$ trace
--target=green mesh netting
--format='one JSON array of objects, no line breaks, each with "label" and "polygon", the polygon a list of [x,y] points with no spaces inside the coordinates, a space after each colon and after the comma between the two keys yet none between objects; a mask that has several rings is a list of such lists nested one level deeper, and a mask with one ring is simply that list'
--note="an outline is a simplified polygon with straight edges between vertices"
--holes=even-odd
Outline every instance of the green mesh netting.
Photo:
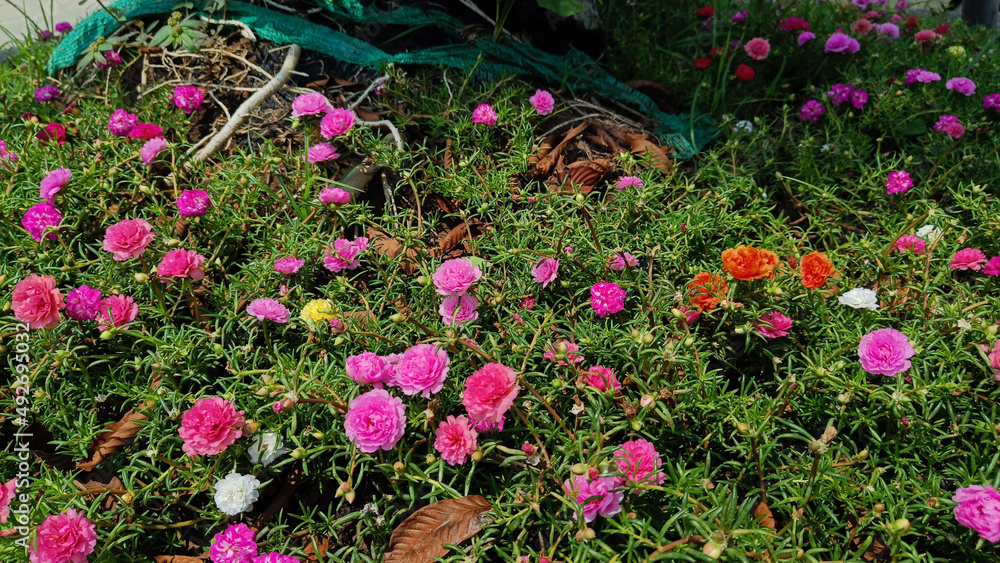
[{"label": "green mesh netting", "polygon": [[[662,112],[650,98],[618,81],[582,52],[572,50],[564,56],[553,56],[527,44],[510,41],[495,41],[491,36],[472,43],[454,44],[395,54],[389,54],[365,42],[311,21],[242,2],[229,0],[223,14],[215,16],[243,22],[260,37],[278,44],[294,43],[344,62],[368,68],[382,68],[387,64],[421,64],[457,68],[488,80],[507,74],[528,76],[555,84],[562,84],[576,91],[591,91],[605,98],[637,107],[656,121],[660,141],[674,148],[677,158],[689,159],[718,133],[707,116],[675,115]],[[426,11],[410,7],[400,7],[390,11],[362,7],[358,0],[316,0],[335,19],[343,19],[360,24],[419,26],[432,25],[452,35],[464,26],[457,19],[438,11]],[[75,27],[56,47],[47,65],[50,74],[74,64],[99,37],[111,35],[121,24],[104,10],[98,10]],[[175,0],[120,0],[109,8],[126,21],[144,16],[169,13],[175,10]],[[204,0],[195,1],[196,10],[204,7]]]}]

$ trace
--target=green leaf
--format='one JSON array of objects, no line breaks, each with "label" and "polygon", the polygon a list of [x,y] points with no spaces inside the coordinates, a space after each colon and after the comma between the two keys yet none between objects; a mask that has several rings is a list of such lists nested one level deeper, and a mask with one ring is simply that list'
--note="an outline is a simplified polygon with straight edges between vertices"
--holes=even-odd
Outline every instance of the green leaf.
[{"label": "green leaf", "polygon": [[552,11],[563,17],[568,17],[583,11],[586,7],[582,3],[577,0],[537,0],[538,6]]},{"label": "green leaf", "polygon": [[480,257],[476,256],[471,256],[467,258],[469,258],[475,266],[482,270],[484,270],[489,266],[489,262]]},{"label": "green leaf", "polygon": [[166,41],[170,39],[171,31],[171,27],[163,26],[150,40],[150,46],[159,46],[166,42]]},{"label": "green leaf", "polygon": [[925,122],[920,119],[910,119],[899,124],[895,128],[898,134],[903,135],[914,136],[923,134],[927,132],[928,128]]}]

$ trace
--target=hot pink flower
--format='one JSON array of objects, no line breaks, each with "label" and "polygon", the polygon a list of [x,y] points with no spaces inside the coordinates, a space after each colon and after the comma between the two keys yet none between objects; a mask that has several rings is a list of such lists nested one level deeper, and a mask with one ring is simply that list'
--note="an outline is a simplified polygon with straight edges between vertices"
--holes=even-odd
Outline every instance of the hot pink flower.
[{"label": "hot pink flower", "polygon": [[186,114],[190,114],[195,111],[201,109],[204,98],[204,92],[195,86],[186,85],[175,87],[172,99],[173,104],[180,109],[184,110]]},{"label": "hot pink flower", "polygon": [[443,262],[432,275],[432,280],[435,285],[437,293],[444,296],[455,295],[462,295],[469,291],[472,285],[479,281],[482,276],[482,271],[469,258],[455,258]]},{"label": "hot pink flower", "polygon": [[332,107],[327,99],[323,94],[317,93],[306,93],[296,97],[292,104],[292,117],[299,117],[304,116],[317,115],[331,111]]},{"label": "hot pink flower", "polygon": [[220,397],[199,398],[193,406],[182,414],[179,435],[183,441],[182,450],[190,457],[201,455],[215,455],[224,451],[242,436],[245,423],[244,411],[237,411],[233,404]]},{"label": "hot pink flower", "polygon": [[894,376],[910,369],[911,365],[910,358],[914,356],[915,352],[906,335],[899,331],[891,328],[885,328],[873,331],[863,336],[858,347],[859,360],[863,369],[870,374],[879,374],[889,376]]},{"label": "hot pink flower", "polygon": [[989,260],[986,264],[983,269],[983,273],[986,275],[995,276],[1000,275],[1000,256],[995,256]]},{"label": "hot pink flower", "polygon": [[359,383],[366,384],[370,384],[379,389],[383,388],[383,379],[386,365],[384,360],[381,356],[369,351],[363,351],[361,354],[348,356],[345,361],[346,371],[347,375],[353,380]]},{"label": "hot pink flower", "polygon": [[836,107],[838,107],[850,100],[850,95],[853,89],[849,84],[838,83],[831,86],[830,90],[827,93],[831,103]]},{"label": "hot pink flower", "polygon": [[305,259],[299,259],[292,256],[290,257],[286,257],[276,260],[274,266],[274,270],[285,275],[291,275],[297,272],[305,263]]},{"label": "hot pink flower", "polygon": [[420,394],[427,398],[436,393],[440,392],[449,369],[449,358],[445,350],[433,344],[415,344],[406,350],[396,365],[394,383],[408,396]]},{"label": "hot pink flower", "polygon": [[554,110],[554,100],[552,95],[546,91],[538,89],[533,96],[529,97],[529,101],[539,115],[548,115]]},{"label": "hot pink flower", "polygon": [[641,178],[634,176],[623,176],[616,182],[615,188],[619,191],[625,191],[626,188],[633,187],[639,189],[644,188],[644,184]]},{"label": "hot pink flower", "polygon": [[327,143],[317,143],[309,148],[307,156],[308,162],[312,164],[336,159],[341,156],[331,144]]},{"label": "hot pink flower", "polygon": [[903,170],[890,172],[885,183],[887,194],[904,193],[913,187],[914,184],[907,171]]},{"label": "hot pink flower", "polygon": [[974,485],[969,487],[957,489],[952,499],[957,505],[954,509],[955,518],[957,522],[978,532],[983,539],[992,542],[1000,541],[1000,494],[990,485],[982,486]]},{"label": "hot pink flower", "polygon": [[[48,240],[57,240],[58,226],[61,222],[63,217],[59,210],[49,202],[40,202],[27,210],[22,219],[22,226],[28,231],[31,238],[40,243],[43,237]],[[46,229],[50,229],[48,233],[44,234]]]},{"label": "hot pink flower", "polygon": [[988,95],[983,98],[983,105],[984,109],[993,109],[1000,113],[1000,93],[994,93]]},{"label": "hot pink flower", "polygon": [[765,39],[757,37],[750,40],[744,46],[745,51],[749,57],[755,60],[764,60],[768,57],[771,48],[769,42]]},{"label": "hot pink flower", "polygon": [[634,267],[638,265],[638,261],[634,256],[627,252],[616,254],[610,261],[609,267],[613,270],[618,271],[622,271],[628,268]]},{"label": "hot pink flower", "polygon": [[4,524],[7,523],[10,512],[9,507],[15,497],[17,479],[11,479],[11,480],[0,485],[0,524]]},{"label": "hot pink flower", "polygon": [[71,179],[72,173],[68,168],[59,168],[47,174],[40,182],[40,197],[53,205],[56,194],[60,192],[62,188],[66,186]]},{"label": "hot pink flower", "polygon": [[451,295],[444,298],[439,307],[438,311],[442,318],[442,322],[447,325],[461,325],[467,322],[473,321],[479,319],[479,314],[477,310],[478,304],[478,300],[471,295]]},{"label": "hot pink flower", "polygon": [[324,259],[324,266],[329,270],[335,273],[345,270],[355,270],[360,264],[360,254],[369,247],[368,241],[368,237],[359,237],[353,241],[349,241],[343,238],[338,238],[331,247],[327,249],[327,255]]},{"label": "hot pink flower", "polygon": [[127,136],[132,129],[136,127],[138,123],[138,119],[136,115],[130,113],[124,109],[117,109],[111,114],[108,127],[111,133],[116,136]]},{"label": "hot pink flower", "polygon": [[350,403],[344,424],[347,437],[364,453],[373,453],[381,449],[387,451],[393,449],[404,434],[406,425],[405,408],[401,399],[392,396],[384,389],[374,389],[354,398]]},{"label": "hot pink flower", "polygon": [[494,108],[488,104],[480,104],[473,112],[472,117],[473,123],[481,125],[492,126],[496,124],[498,116]]},{"label": "hot pink flower", "polygon": [[904,235],[895,241],[891,248],[901,253],[906,253],[908,250],[915,254],[920,254],[924,252],[926,247],[925,241],[919,237],[912,235]]},{"label": "hot pink flower", "polygon": [[787,336],[792,325],[792,319],[786,315],[778,311],[773,311],[761,315],[758,321],[754,322],[755,331],[759,334],[767,338],[772,339]]},{"label": "hot pink flower", "polygon": [[29,557],[31,563],[87,563],[87,556],[94,551],[97,540],[96,527],[87,517],[79,513],[74,509],[69,509],[60,515],[49,515],[37,529],[35,545],[29,547]]},{"label": "hot pink flower", "polygon": [[113,253],[114,261],[122,261],[140,256],[144,251],[149,243],[155,238],[151,225],[143,219],[127,219],[110,226],[106,231],[103,243],[103,250]]},{"label": "hot pink flower", "polygon": [[321,190],[319,197],[320,202],[327,205],[345,205],[351,202],[351,194],[348,192],[340,188],[325,188]]},{"label": "hot pink flower", "polygon": [[157,269],[157,275],[161,278],[189,278],[195,280],[203,279],[205,275],[200,266],[206,258],[193,250],[186,250],[178,248],[168,251],[161,261]]},{"label": "hot pink flower", "polygon": [[127,134],[127,137],[144,140],[151,140],[162,136],[164,130],[160,126],[150,123],[139,122],[136,126],[131,129]]},{"label": "hot pink flower", "polygon": [[987,257],[981,250],[974,248],[963,248],[955,253],[951,259],[949,266],[953,270],[971,270],[976,271],[980,270],[987,261]]},{"label": "hot pink flower", "polygon": [[99,329],[103,331],[122,326],[135,320],[138,312],[138,306],[131,297],[119,295],[112,295],[103,299],[99,305],[97,319]]},{"label": "hot pink flower", "polygon": [[[624,495],[622,491],[615,490],[616,486],[615,479],[606,477],[591,480],[588,475],[574,475],[571,479],[564,482],[563,487],[564,491],[575,498],[579,504],[583,506],[583,514],[586,522],[591,522],[599,515],[607,518],[616,515],[621,509],[621,502]],[[574,513],[574,520],[578,515]]]},{"label": "hot pink flower", "polygon": [[588,370],[583,375],[583,380],[592,387],[602,392],[605,392],[610,389],[617,393],[621,388],[621,384],[613,371],[605,367],[599,365],[595,365]]},{"label": "hot pink flower", "polygon": [[262,322],[266,320],[277,323],[282,324],[288,323],[290,319],[290,312],[285,305],[274,299],[268,298],[260,298],[252,301],[246,308],[246,313],[251,316]]},{"label": "hot pink flower", "polygon": [[780,25],[780,29],[784,31],[803,31],[809,29],[809,23],[803,19],[798,17],[789,17],[789,18],[781,20]]},{"label": "hot pink flower", "polygon": [[98,68],[102,69],[122,64],[123,60],[117,51],[111,50],[103,52],[103,56],[105,60],[103,63],[98,60],[97,63]]},{"label": "hot pink flower", "polygon": [[994,342],[992,351],[988,351],[987,357],[990,362],[991,367],[996,370],[995,378],[1000,381],[1000,340]]},{"label": "hot pink flower", "polygon": [[955,91],[966,96],[970,96],[975,93],[976,85],[972,80],[964,77],[957,77],[949,79],[946,83],[946,89]]},{"label": "hot pink flower", "polygon": [[558,274],[559,261],[552,258],[540,258],[531,271],[531,275],[536,282],[541,283],[543,288],[555,280]]},{"label": "hot pink flower", "polygon": [[55,279],[51,276],[41,276],[32,274],[16,283],[12,295],[12,309],[16,318],[20,321],[27,324],[30,329],[51,328],[58,325],[60,318],[59,311],[65,307],[63,297],[56,285]]},{"label": "hot pink flower", "polygon": [[520,388],[517,384],[517,377],[513,369],[499,363],[488,363],[476,371],[466,379],[462,396],[462,403],[466,408],[470,418],[479,428],[501,428],[505,413],[509,410],[517,396]]},{"label": "hot pink flower", "polygon": [[[558,341],[560,342],[550,345],[543,354],[544,358],[550,361],[554,361],[561,366],[568,366],[567,360],[573,363],[583,363],[584,357],[579,353],[580,347],[574,343],[563,340]],[[563,347],[565,350],[565,358],[559,358],[557,361],[556,354],[562,354]]]},{"label": "hot pink flower", "polygon": [[53,122],[48,124],[44,129],[36,134],[36,138],[44,144],[48,144],[51,141],[55,141],[57,147],[60,147],[66,143],[66,128],[62,124]]},{"label": "hot pink flower", "polygon": [[102,299],[102,293],[98,290],[85,285],[72,289],[66,297],[66,308],[67,316],[75,320],[82,321],[88,321],[93,320],[97,317],[99,305]]},{"label": "hot pink flower", "polygon": [[255,541],[255,533],[246,524],[230,524],[225,531],[214,535],[214,541],[209,551],[211,563],[252,563],[258,552],[258,547]]},{"label": "hot pink flower", "polygon": [[293,556],[283,555],[276,552],[272,552],[267,554],[256,557],[252,560],[252,563],[301,563],[300,559]]},{"label": "hot pink flower", "polygon": [[665,479],[665,474],[661,471],[662,463],[660,456],[652,443],[640,438],[627,441],[621,445],[615,456],[614,460],[619,469],[623,474],[623,480],[628,486],[661,485]]},{"label": "hot pink flower", "polygon": [[935,131],[944,132],[954,139],[959,139],[964,135],[965,131],[957,116],[947,114],[940,116],[938,121],[934,124],[933,128]]},{"label": "hot pink flower", "polygon": [[145,166],[148,167],[152,164],[158,154],[169,146],[168,142],[162,137],[156,137],[146,141],[140,151],[140,156]]},{"label": "hot pink flower", "polygon": [[210,207],[212,203],[209,195],[206,191],[199,189],[191,190],[185,189],[175,202],[180,215],[187,217],[191,217],[204,215]]},{"label": "hot pink flower", "polygon": [[329,111],[322,119],[320,125],[320,130],[321,134],[324,138],[328,139],[346,134],[352,128],[356,121],[356,115],[352,110],[340,108]]},{"label": "hot pink flower", "polygon": [[626,298],[626,292],[618,284],[611,282],[600,282],[593,285],[590,292],[591,300],[591,306],[598,317],[602,317],[622,311],[624,308],[624,302]]},{"label": "hot pink flower", "polygon": [[459,465],[464,464],[468,456],[475,452],[478,446],[477,441],[478,435],[476,431],[470,427],[470,421],[464,416],[448,416],[446,420],[440,423],[436,433],[434,448],[441,454],[441,458],[450,465]]},{"label": "hot pink flower", "polygon": [[801,120],[811,122],[818,122],[826,112],[826,108],[817,100],[813,99],[806,102],[800,110],[799,117]]}]

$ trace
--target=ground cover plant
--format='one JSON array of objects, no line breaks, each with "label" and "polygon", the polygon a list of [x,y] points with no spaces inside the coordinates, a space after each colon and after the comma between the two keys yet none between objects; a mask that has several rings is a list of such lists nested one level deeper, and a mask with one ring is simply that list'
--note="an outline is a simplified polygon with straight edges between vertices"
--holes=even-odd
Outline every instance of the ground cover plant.
[{"label": "ground cover plant", "polygon": [[[155,33],[142,26],[96,47],[80,71],[45,78],[42,69],[54,38],[30,41],[0,66],[4,118],[0,123],[0,288],[2,352],[10,374],[0,390],[6,450],[0,469],[3,561],[428,561],[436,555],[451,561],[946,561],[995,560],[999,530],[997,382],[1000,377],[998,203],[996,34],[926,17],[896,40],[853,32],[840,51],[825,49],[838,27],[890,24],[903,6],[752,2],[681,10],[691,57],[677,78],[718,119],[720,140],[692,162],[676,162],[634,121],[560,88],[505,78],[489,81],[431,68],[389,68],[374,81],[312,76],[272,100],[258,120],[205,162],[191,157],[243,99],[231,74],[206,82],[220,52],[235,52],[263,84],[285,53],[226,34],[204,39],[202,66],[181,64],[183,44],[149,50]],[[456,544],[416,558],[409,551],[427,525],[444,523],[438,543]],[[808,19],[816,51],[800,58],[791,18]],[[706,53],[713,76],[707,88],[698,50],[719,43],[731,52]],[[171,26],[196,19],[178,11]],[[755,64],[749,81],[735,73]]]}]

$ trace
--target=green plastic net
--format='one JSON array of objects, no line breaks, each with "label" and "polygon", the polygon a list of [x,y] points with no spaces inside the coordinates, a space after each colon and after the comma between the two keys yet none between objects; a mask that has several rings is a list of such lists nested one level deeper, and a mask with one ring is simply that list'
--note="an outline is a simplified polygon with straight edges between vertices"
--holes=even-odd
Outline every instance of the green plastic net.
[{"label": "green plastic net", "polygon": [[[476,73],[477,77],[488,80],[511,74],[539,79],[552,84],[563,84],[574,91],[589,91],[611,100],[636,107],[655,121],[660,142],[674,148],[677,158],[690,159],[718,133],[707,116],[675,115],[662,112],[650,98],[618,81],[582,52],[573,50],[563,56],[553,56],[524,43],[483,38],[471,43],[459,43],[400,53],[390,54],[370,44],[325,26],[297,17],[243,2],[228,0],[224,14],[215,16],[244,23],[260,37],[278,44],[296,44],[346,63],[379,70],[388,64],[414,64],[450,67]],[[433,26],[453,36],[464,24],[445,13],[402,6],[390,11],[362,6],[358,0],[317,0],[332,19],[367,25]],[[112,35],[122,25],[106,11],[98,10],[75,27],[57,46],[47,64],[47,71],[51,74],[74,64],[98,38]],[[150,15],[167,14],[176,9],[175,0],[120,0],[108,8],[124,21]],[[204,0],[194,3],[197,10],[204,8]]]}]

